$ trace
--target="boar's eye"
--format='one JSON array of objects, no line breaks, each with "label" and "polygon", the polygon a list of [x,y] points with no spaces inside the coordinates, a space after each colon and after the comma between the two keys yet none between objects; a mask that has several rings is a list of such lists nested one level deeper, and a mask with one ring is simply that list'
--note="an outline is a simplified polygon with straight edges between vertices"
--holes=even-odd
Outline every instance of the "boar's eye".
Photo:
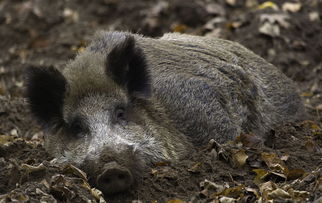
[{"label": "boar's eye", "polygon": [[87,130],[86,126],[84,122],[81,118],[77,117],[75,118],[74,118],[70,124],[69,129],[72,135],[73,135],[77,138],[81,138],[85,135]]},{"label": "boar's eye", "polygon": [[117,121],[122,122],[126,121],[125,109],[122,107],[118,107],[115,112],[115,116],[117,120]]}]

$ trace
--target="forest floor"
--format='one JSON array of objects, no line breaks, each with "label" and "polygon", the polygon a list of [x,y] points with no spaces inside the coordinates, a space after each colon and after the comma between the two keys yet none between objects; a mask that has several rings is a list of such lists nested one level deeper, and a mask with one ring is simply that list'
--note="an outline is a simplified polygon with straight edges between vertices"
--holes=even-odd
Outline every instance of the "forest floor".
[{"label": "forest floor", "polygon": [[[257,200],[281,202],[322,202],[322,36],[322,2],[318,0],[285,1],[239,0],[118,0],[100,0],[96,1],[74,0],[65,1],[37,0],[0,0],[0,168],[0,202],[16,201],[21,202],[86,202],[90,201],[109,202],[170,202],[174,203],[187,202],[253,202]],[[137,188],[125,193],[103,199],[99,191],[88,185],[86,176],[83,172],[71,165],[58,165],[51,162],[52,158],[47,154],[42,146],[43,140],[43,133],[28,111],[24,94],[24,71],[29,66],[53,66],[60,69],[90,42],[91,36],[100,29],[109,30],[124,30],[155,37],[167,32],[179,32],[223,38],[239,42],[281,69],[286,75],[295,81],[311,118],[302,122],[285,124],[271,131],[265,146],[258,147],[253,135],[243,135],[224,145],[219,145],[212,141],[206,146],[195,149],[189,160],[184,160],[176,165],[161,164],[151,169],[150,173],[145,174]]]}]

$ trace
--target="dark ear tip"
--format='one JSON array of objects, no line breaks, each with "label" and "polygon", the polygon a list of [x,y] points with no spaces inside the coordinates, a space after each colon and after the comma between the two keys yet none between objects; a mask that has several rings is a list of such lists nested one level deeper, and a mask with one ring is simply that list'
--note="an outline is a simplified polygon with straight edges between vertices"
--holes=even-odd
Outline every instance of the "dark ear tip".
[{"label": "dark ear tip", "polygon": [[53,122],[58,119],[58,120],[62,120],[62,110],[64,95],[66,88],[66,80],[61,72],[57,69],[53,67],[35,67],[31,66],[31,67],[26,68],[26,85],[25,96],[27,99],[32,114],[38,119],[40,123],[48,123]]},{"label": "dark ear tip", "polygon": [[123,57],[129,60],[131,58],[134,51],[135,45],[135,40],[133,36],[129,35],[125,35],[121,42],[113,48],[110,54],[110,56],[118,58]]},{"label": "dark ear tip", "polygon": [[28,66],[25,71],[25,75],[26,83],[27,87],[37,80],[43,80],[47,78],[50,79],[54,78],[59,79],[61,80],[59,81],[64,81],[64,77],[60,71],[52,66],[42,66],[38,67],[34,66]]},{"label": "dark ear tip", "polygon": [[24,74],[25,78],[27,81],[28,82],[34,73],[38,72],[40,68],[38,67],[33,66],[29,66],[25,69]]}]

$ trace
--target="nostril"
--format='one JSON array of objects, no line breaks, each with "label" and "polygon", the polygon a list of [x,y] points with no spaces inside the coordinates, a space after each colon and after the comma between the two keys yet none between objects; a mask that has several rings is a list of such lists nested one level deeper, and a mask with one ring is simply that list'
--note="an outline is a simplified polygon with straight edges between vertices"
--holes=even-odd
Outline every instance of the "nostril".
[{"label": "nostril", "polygon": [[127,179],[126,178],[126,175],[124,174],[119,174],[118,177],[118,179],[123,180]]},{"label": "nostril", "polygon": [[127,189],[131,186],[133,182],[133,178],[132,175],[129,170],[124,167],[122,167],[115,162],[105,164],[103,173],[102,173],[98,176],[97,181],[98,189],[100,189],[103,193],[108,194],[112,194],[117,193],[123,191]]},{"label": "nostril", "polygon": [[107,184],[111,182],[111,179],[107,177],[107,178],[104,179],[104,182]]}]

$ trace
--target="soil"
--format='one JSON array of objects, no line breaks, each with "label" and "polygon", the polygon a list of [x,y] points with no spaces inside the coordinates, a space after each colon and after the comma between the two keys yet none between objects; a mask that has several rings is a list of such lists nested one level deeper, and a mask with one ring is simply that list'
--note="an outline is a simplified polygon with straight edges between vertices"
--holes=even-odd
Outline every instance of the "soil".
[{"label": "soil", "polygon": [[[318,0],[300,0],[287,2],[290,6],[285,6],[285,1],[241,0],[220,0],[216,1],[200,0],[99,0],[90,2],[82,0],[56,1],[43,0],[0,0],[0,99],[0,202],[16,201],[21,202],[105,202],[231,202],[238,201],[243,202],[266,201],[273,199],[279,202],[322,202],[322,60],[322,2]],[[144,175],[138,186],[125,193],[103,198],[99,191],[88,186],[86,174],[73,166],[57,164],[43,148],[43,133],[28,111],[24,93],[24,71],[29,66],[52,66],[62,69],[67,61],[72,58],[88,44],[93,34],[100,29],[111,30],[124,30],[156,37],[168,32],[181,32],[198,35],[204,35],[223,38],[239,42],[275,65],[296,82],[306,107],[310,115],[310,120],[280,126],[270,133],[264,147],[256,144],[257,138],[253,135],[242,135],[237,139],[220,146],[211,140],[209,145],[194,149],[190,157],[175,165],[163,163],[151,168],[150,172]]]}]

